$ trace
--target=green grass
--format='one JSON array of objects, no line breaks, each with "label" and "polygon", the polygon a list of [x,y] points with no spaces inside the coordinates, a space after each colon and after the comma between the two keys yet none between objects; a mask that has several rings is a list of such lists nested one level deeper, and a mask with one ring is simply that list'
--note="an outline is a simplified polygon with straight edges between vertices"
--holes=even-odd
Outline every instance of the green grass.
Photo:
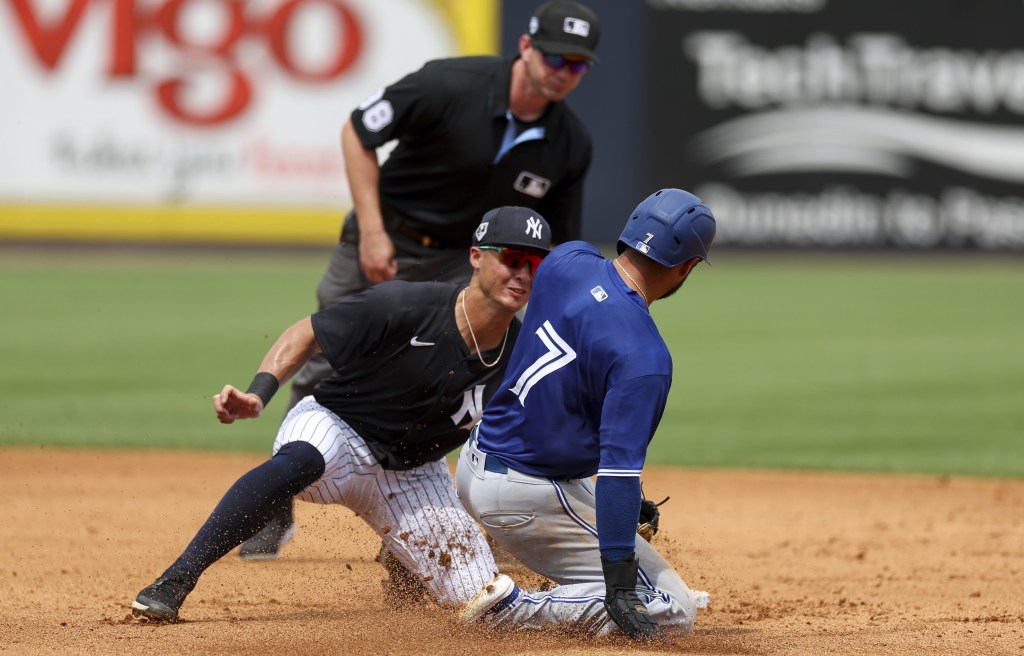
[{"label": "green grass", "polygon": [[940,258],[825,258],[756,257],[732,254],[714,267],[698,270],[676,298],[654,305],[654,313],[674,354],[674,384],[666,414],[650,452],[653,463],[949,473],[1024,476],[1024,263],[1019,261]]},{"label": "green grass", "polygon": [[[1024,476],[1024,261],[1007,258],[769,256],[722,252],[711,268],[701,267],[674,298],[654,305],[654,313],[674,355],[675,378],[668,408],[650,452],[650,463],[700,466],[769,467]],[[327,252],[168,251],[11,249],[8,245],[0,256],[0,444],[184,448],[268,451],[283,411],[283,398],[276,399],[264,419],[222,427],[214,417],[209,397],[227,383],[246,386],[266,349],[283,329],[315,308],[314,289],[327,261]]]},{"label": "green grass", "polygon": [[240,252],[88,251],[36,251],[0,254],[0,304],[6,317],[0,326],[0,443],[16,444],[157,447],[268,451],[283,413],[282,400],[270,406],[264,419],[222,426],[214,418],[210,397],[228,383],[245,387],[274,339],[290,324],[315,309],[315,285],[327,262],[327,252],[313,254]]}]

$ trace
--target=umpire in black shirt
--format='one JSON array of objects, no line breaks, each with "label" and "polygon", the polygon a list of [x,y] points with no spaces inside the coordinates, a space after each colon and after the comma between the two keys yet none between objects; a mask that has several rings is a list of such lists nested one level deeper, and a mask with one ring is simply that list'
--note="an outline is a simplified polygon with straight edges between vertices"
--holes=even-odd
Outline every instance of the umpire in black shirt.
[{"label": "umpire in black shirt", "polygon": [[[465,254],[480,216],[492,207],[519,206],[535,209],[549,221],[554,244],[580,238],[583,181],[591,160],[591,140],[584,125],[564,102],[598,58],[595,52],[600,33],[597,16],[580,3],[557,0],[540,5],[532,14],[527,33],[520,36],[517,57],[476,56],[435,60],[376,93],[354,110],[342,128],[341,145],[354,207],[345,219],[340,240],[316,292],[320,309],[385,280],[467,282],[471,274]],[[264,531],[241,547],[244,559],[276,558],[281,545],[293,534],[294,526],[289,506]],[[332,371],[322,355],[311,359],[293,381],[289,410]],[[376,149],[393,140],[398,142],[386,162],[379,166]]]}]

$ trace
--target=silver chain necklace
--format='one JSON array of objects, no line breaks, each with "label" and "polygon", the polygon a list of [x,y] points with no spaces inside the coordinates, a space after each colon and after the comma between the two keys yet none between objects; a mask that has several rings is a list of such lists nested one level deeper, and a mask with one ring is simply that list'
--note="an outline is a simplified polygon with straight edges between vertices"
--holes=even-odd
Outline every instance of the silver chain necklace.
[{"label": "silver chain necklace", "polygon": [[511,324],[506,329],[500,352],[495,360],[490,363],[486,362],[483,357],[470,321],[466,307],[465,299],[468,288],[463,288],[461,295],[461,305],[464,317],[471,335],[478,358],[483,366],[489,368],[493,367],[499,363],[503,354]]},{"label": "silver chain necklace", "polygon": [[613,262],[619,269],[633,284],[637,289],[637,290],[642,297],[645,303],[649,305],[649,303],[646,295],[641,287],[637,282],[624,268],[616,258]]}]

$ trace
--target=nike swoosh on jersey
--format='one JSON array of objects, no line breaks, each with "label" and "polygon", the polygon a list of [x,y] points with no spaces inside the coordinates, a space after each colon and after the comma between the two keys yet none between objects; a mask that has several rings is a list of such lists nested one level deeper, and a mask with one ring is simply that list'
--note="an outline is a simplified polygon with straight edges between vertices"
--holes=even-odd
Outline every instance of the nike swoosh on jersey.
[{"label": "nike swoosh on jersey", "polygon": [[414,336],[410,341],[410,345],[416,347],[428,347],[436,344],[432,342],[423,342],[418,340],[418,336]]}]

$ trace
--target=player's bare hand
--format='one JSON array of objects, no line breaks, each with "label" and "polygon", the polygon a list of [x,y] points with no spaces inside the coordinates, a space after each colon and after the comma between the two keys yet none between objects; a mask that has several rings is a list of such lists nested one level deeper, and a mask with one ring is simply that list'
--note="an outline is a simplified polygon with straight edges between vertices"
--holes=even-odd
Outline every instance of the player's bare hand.
[{"label": "player's bare hand", "polygon": [[375,234],[361,235],[359,247],[360,266],[368,281],[373,284],[393,279],[397,272],[397,262],[395,258],[395,252],[394,245],[387,233],[380,232]]},{"label": "player's bare hand", "polygon": [[218,420],[222,423],[229,424],[238,419],[257,418],[261,416],[264,408],[262,401],[259,396],[253,393],[245,393],[230,385],[226,385],[221,392],[213,396],[213,402]]}]

